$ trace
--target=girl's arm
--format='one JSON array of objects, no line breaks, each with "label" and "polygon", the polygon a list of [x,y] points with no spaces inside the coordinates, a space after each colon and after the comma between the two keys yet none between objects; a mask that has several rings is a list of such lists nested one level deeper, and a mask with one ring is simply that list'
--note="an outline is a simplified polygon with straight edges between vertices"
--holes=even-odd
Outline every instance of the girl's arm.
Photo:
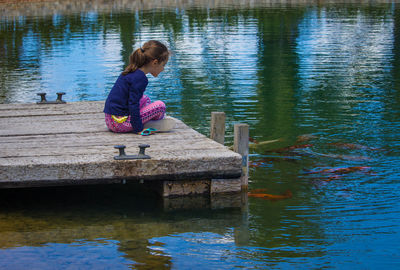
[{"label": "girl's arm", "polygon": [[143,95],[143,92],[139,91],[131,91],[130,95],[129,96],[128,104],[131,118],[130,119],[133,129],[132,133],[138,133],[142,131],[143,130],[143,126],[142,121],[140,115],[140,100]]},{"label": "girl's arm", "polygon": [[126,80],[128,84],[129,94],[128,105],[131,118],[131,123],[133,128],[133,132],[136,133],[143,131],[143,124],[140,115],[140,101],[147,86],[148,80],[145,74],[141,70],[137,70],[137,71],[126,76]]}]

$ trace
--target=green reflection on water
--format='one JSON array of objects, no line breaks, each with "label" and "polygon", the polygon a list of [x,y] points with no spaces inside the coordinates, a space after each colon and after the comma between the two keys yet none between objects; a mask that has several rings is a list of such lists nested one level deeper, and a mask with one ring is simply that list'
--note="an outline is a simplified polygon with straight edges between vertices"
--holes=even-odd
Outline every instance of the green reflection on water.
[{"label": "green reflection on water", "polygon": [[[216,233],[225,234],[226,226],[240,228],[242,214],[240,209],[227,207],[223,211],[216,209],[211,211],[209,197],[180,198],[170,198],[167,202],[138,185],[119,185],[114,186],[71,187],[35,189],[1,190],[0,225],[0,246],[2,250],[26,246],[39,247],[54,243],[59,243],[80,246],[84,246],[88,243],[94,243],[98,245],[107,245],[109,240],[116,241],[118,250],[122,255],[141,269],[163,268],[171,266],[170,258],[166,254],[154,252],[149,245],[149,239],[157,237],[188,232],[195,232],[211,231]],[[187,207],[175,207],[174,200]],[[59,246],[60,253],[64,248],[67,252],[67,246]],[[99,263],[93,263],[93,267],[102,267]],[[0,256],[0,261],[5,264],[4,257]],[[156,242],[152,246],[161,244]]]}]

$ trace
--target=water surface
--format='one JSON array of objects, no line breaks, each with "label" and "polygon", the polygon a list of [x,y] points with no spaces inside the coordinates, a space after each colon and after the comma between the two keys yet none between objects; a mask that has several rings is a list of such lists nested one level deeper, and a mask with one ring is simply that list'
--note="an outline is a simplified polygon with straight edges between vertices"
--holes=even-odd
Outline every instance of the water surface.
[{"label": "water surface", "polygon": [[400,267],[400,251],[397,244],[400,239],[399,165],[400,139],[400,6],[395,2],[344,4],[247,4],[218,3],[217,7],[200,1],[192,5],[141,6],[135,5],[125,8],[99,6],[74,9],[73,1],[69,6],[47,9],[28,2],[30,13],[12,6],[3,6],[0,24],[0,103],[37,102],[36,92],[47,92],[50,100],[60,91],[66,92],[67,101],[104,100],[118,75],[126,64],[130,52],[149,39],[158,39],[166,43],[173,54],[164,72],[157,78],[149,78],[147,93],[151,98],[166,101],[167,113],[180,119],[203,134],[208,134],[211,111],[224,111],[227,116],[227,145],[232,143],[233,124],[249,123],[251,137],[258,141],[279,140],[252,148],[249,189],[264,188],[267,193],[280,194],[290,189],[293,198],[277,201],[249,198],[245,207],[216,209],[208,198],[197,198],[201,203],[184,201],[187,210],[168,210],[160,199],[131,187],[92,187],[27,191],[2,191],[0,209],[0,268],[7,269],[109,269],[202,269],[331,268],[392,269]]}]

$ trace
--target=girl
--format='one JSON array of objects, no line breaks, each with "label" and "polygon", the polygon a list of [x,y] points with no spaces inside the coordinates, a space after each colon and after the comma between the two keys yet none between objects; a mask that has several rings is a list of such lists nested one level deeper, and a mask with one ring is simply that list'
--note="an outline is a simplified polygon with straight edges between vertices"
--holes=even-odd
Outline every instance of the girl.
[{"label": "girl", "polygon": [[106,101],[104,109],[106,125],[112,132],[129,132],[140,133],[143,129],[143,125],[150,120],[156,120],[163,119],[165,114],[166,109],[165,104],[161,101],[156,101],[151,104],[150,98],[143,94],[149,81],[145,75],[149,73],[156,77],[162,72],[169,58],[169,52],[166,46],[159,41],[151,40],[143,44],[141,48],[136,49],[129,57],[129,64],[118,78],[110,92]]}]

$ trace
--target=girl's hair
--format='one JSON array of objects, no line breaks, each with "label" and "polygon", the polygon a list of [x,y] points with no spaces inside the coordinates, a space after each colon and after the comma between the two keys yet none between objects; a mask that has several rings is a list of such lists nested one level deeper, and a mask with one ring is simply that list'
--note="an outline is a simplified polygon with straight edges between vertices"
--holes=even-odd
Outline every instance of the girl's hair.
[{"label": "girl's hair", "polygon": [[161,62],[168,61],[169,55],[170,54],[166,46],[162,43],[158,41],[154,40],[150,40],[143,44],[143,46],[133,51],[129,58],[129,64],[122,73],[123,75],[127,75],[128,73],[136,71],[140,67],[144,66],[153,60],[158,60],[161,64]]}]

